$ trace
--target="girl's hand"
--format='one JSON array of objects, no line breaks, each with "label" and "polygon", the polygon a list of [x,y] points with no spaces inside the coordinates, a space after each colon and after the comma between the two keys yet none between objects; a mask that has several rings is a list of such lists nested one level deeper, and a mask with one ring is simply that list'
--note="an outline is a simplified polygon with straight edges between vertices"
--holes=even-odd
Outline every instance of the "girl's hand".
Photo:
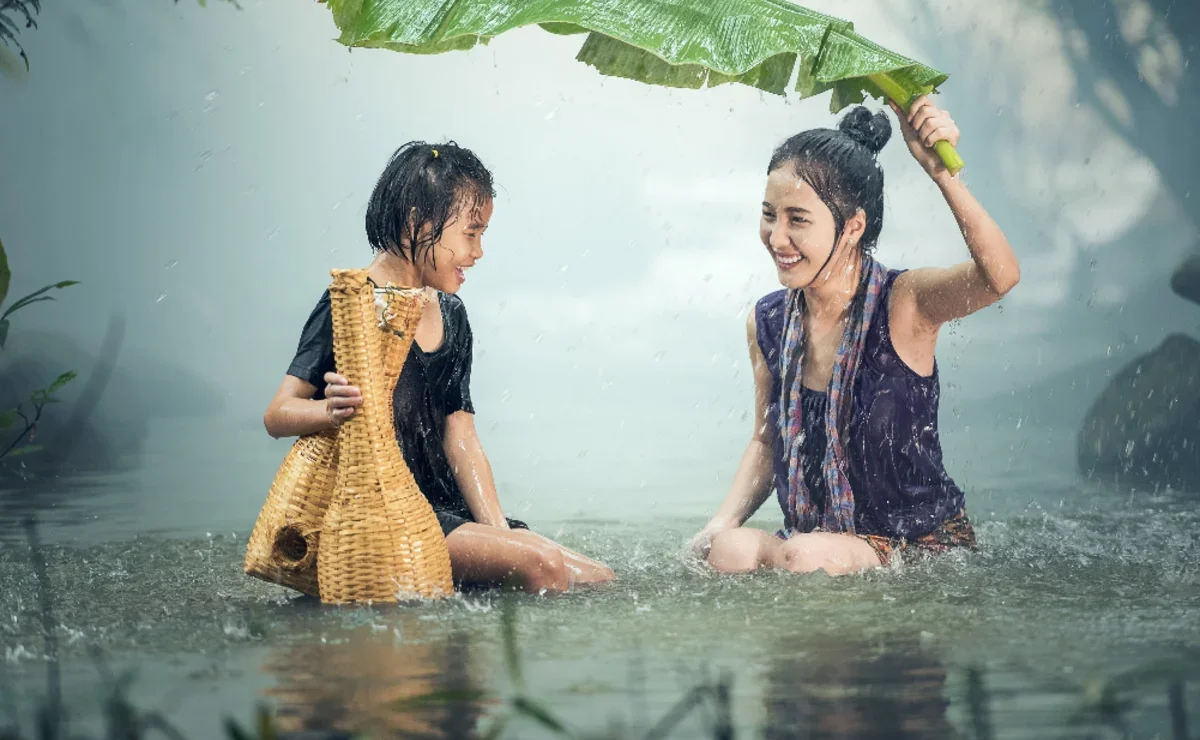
[{"label": "girl's hand", "polygon": [[944,140],[957,147],[960,135],[960,131],[949,114],[932,103],[928,96],[921,96],[911,106],[907,115],[893,101],[889,103],[899,119],[904,138],[912,155],[926,172],[935,180],[951,176],[933,148],[934,143]]},{"label": "girl's hand", "polygon": [[350,385],[346,378],[335,373],[331,372],[325,374],[324,379],[327,384],[325,388],[326,406],[326,414],[334,428],[338,428],[347,420],[353,417],[357,408],[362,402],[362,397],[359,389],[355,386]]}]

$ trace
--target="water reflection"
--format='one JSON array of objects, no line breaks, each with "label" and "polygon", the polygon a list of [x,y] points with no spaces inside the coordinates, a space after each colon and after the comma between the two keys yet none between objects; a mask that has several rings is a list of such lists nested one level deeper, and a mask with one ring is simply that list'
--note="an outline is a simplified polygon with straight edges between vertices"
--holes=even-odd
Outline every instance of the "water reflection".
[{"label": "water reflection", "polygon": [[277,680],[277,685],[263,692],[275,708],[280,729],[288,733],[320,731],[363,735],[443,738],[473,737],[482,709],[481,692],[472,678],[477,660],[472,651],[472,637],[467,630],[424,629],[415,618],[364,627],[331,636],[309,636],[269,652],[262,669]]},{"label": "water reflection", "polygon": [[946,716],[949,700],[946,691],[947,670],[939,660],[913,640],[891,641],[878,647],[835,640],[810,646],[803,652],[797,652],[797,645],[805,644],[800,639],[782,642],[778,651],[782,657],[769,662],[763,693],[765,715],[764,738],[848,739],[889,738],[954,738],[962,736]]}]

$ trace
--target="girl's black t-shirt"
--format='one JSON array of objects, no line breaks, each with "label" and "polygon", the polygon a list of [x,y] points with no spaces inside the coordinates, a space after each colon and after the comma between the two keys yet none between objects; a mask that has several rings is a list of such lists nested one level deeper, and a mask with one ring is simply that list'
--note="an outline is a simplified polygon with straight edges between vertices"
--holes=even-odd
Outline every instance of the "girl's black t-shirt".
[{"label": "girl's black t-shirt", "polygon": [[[438,293],[445,336],[440,346],[432,352],[425,352],[413,341],[394,392],[394,425],[397,439],[405,460],[419,487],[441,519],[447,515],[469,521],[473,519],[455,479],[443,446],[445,418],[458,410],[474,414],[470,390],[473,337],[464,304],[456,295]],[[318,387],[314,398],[324,399],[325,373],[336,371],[330,298],[326,290],[310,315],[301,335],[296,354],[287,372]]]}]

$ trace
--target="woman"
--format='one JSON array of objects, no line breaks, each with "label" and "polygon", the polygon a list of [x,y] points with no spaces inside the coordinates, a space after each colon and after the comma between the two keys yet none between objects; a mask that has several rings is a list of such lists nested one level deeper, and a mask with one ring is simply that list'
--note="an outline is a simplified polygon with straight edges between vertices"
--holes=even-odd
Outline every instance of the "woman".
[{"label": "woman", "polygon": [[[367,272],[376,285],[392,284],[436,291],[436,299],[428,301],[394,394],[395,432],[407,464],[437,516],[448,546],[456,583],[495,586],[513,580],[529,592],[566,591],[573,585],[609,581],[615,576],[608,567],[529,531],[524,523],[504,517],[490,466],[476,432],[470,389],[472,334],[464,303],[456,296],[469,270],[483,255],[481,240],[493,213],[493,176],[471,151],[451,143],[433,146],[412,141],[396,151],[375,186],[366,211],[367,239],[376,255]],[[336,429],[352,417],[363,400],[359,390],[335,371],[329,291],[324,292],[304,327],[295,357],[263,418],[268,432],[276,439]]]},{"label": "woman", "polygon": [[[931,147],[941,139],[957,145],[960,132],[947,113],[922,96],[906,115],[894,105],[909,151],[942,192],[963,233],[971,259],[953,267],[889,271],[871,258],[882,228],[884,173],[875,158],[892,134],[888,116],[858,107],[847,113],[836,130],[814,129],[791,137],[778,148],[770,161],[759,233],[785,288],[761,298],[748,318],[747,337],[756,388],[755,428],[730,490],[718,513],[692,541],[692,548],[720,572],[747,572],[763,567],[840,575],[888,564],[901,557],[975,545],[962,492],[944,469],[937,427],[939,384],[934,352],[941,326],[995,303],[1019,282],[1018,261],[998,226],[958,179],[947,171]],[[784,514],[784,528],[775,534],[741,526],[761,505],[774,487]]]}]

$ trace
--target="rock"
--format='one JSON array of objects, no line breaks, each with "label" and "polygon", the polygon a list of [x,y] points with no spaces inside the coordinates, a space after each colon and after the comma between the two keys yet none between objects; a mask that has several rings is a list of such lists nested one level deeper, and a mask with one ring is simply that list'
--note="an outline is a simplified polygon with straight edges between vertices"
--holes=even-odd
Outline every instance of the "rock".
[{"label": "rock", "polygon": [[1171,286],[1174,292],[1188,300],[1200,304],[1200,253],[1186,259],[1174,272],[1171,279]]},{"label": "rock", "polygon": [[1085,417],[1077,441],[1077,462],[1082,473],[1123,483],[1149,487],[1169,486],[1200,493],[1200,341],[1183,334],[1174,334],[1167,337],[1159,347],[1136,359],[1120,371],[1100,394]]}]

